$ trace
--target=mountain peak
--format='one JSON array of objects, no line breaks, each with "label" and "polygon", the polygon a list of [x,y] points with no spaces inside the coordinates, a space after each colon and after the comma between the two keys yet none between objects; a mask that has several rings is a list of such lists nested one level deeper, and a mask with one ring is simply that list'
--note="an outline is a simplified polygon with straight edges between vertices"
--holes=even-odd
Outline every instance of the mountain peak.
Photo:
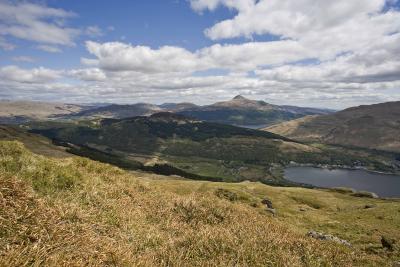
[{"label": "mountain peak", "polygon": [[231,100],[248,100],[248,99],[242,96],[242,95],[238,95],[236,96]]}]

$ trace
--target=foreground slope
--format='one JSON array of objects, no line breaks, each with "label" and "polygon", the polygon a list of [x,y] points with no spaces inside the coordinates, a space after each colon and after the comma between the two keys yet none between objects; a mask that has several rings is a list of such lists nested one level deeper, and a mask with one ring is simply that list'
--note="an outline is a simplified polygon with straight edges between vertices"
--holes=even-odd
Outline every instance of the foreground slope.
[{"label": "foreground slope", "polygon": [[[298,201],[309,204],[313,201],[300,200],[304,192],[309,199],[312,195],[313,190],[306,190],[296,193],[278,195],[280,189],[252,183],[236,189],[226,187],[225,190],[236,190],[240,197],[233,202],[216,196],[214,188],[219,187],[224,188],[226,184],[217,182],[214,187],[204,187],[210,183],[161,180],[144,173],[128,173],[112,166],[77,157],[61,160],[44,158],[30,153],[18,142],[0,142],[0,205],[0,266],[20,266],[43,265],[63,266],[102,265],[125,266],[139,265],[148,266],[383,266],[389,266],[399,256],[397,248],[392,252],[377,248],[371,252],[357,245],[357,241],[368,227],[359,229],[350,240],[356,245],[349,247],[328,241],[319,241],[306,237],[302,229],[285,221],[271,215],[263,210],[259,196],[268,191],[279,212],[281,207],[288,206],[280,201]],[[368,216],[383,215],[380,231],[389,233],[398,239],[398,213],[393,212],[400,207],[395,203],[382,200],[369,200],[380,207],[370,212]],[[353,198],[334,193],[320,193],[328,199],[351,206]],[[311,214],[319,214],[320,220],[340,212],[315,206]],[[363,225],[370,225],[364,212],[359,214]],[[301,223],[308,223],[302,216],[298,216]],[[362,201],[355,201],[354,206],[361,205]]]},{"label": "foreground slope", "polygon": [[372,105],[367,105],[351,108],[332,114],[327,115],[306,117],[265,128],[265,130],[298,140],[310,142],[320,142],[324,143],[373,149],[396,152],[400,152],[400,102],[390,102]]}]

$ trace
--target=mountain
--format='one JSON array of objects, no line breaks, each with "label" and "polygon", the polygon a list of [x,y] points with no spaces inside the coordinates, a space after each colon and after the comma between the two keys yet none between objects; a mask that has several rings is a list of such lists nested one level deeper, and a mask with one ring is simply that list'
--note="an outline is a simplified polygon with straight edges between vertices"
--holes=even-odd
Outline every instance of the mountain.
[{"label": "mountain", "polygon": [[126,105],[122,105],[114,104],[98,107],[91,109],[82,111],[71,115],[72,116],[67,116],[68,118],[79,119],[83,119],[106,118],[125,118],[139,116],[145,116],[150,115],[154,113],[162,111],[163,109],[155,105],[144,103],[136,103],[138,104]]},{"label": "mountain", "polygon": [[87,121],[80,123],[48,123],[44,125],[32,125],[32,132],[43,135],[51,139],[57,144],[67,146],[70,152],[113,164],[128,169],[139,169],[164,174],[173,174],[199,180],[228,181],[241,181],[245,180],[260,181],[265,183],[287,185],[288,181],[282,179],[282,174],[276,170],[292,161],[303,163],[328,164],[339,164],[351,166],[356,162],[362,162],[362,165],[385,169],[385,165],[372,158],[361,158],[357,155],[348,152],[329,150],[322,150],[316,147],[305,145],[272,133],[217,123],[207,122],[173,113],[163,112],[147,116],[142,116],[124,119],[106,119]]},{"label": "mountain", "polygon": [[254,128],[259,128],[285,121],[302,117],[307,115],[320,114],[327,114],[331,112],[330,110],[285,106],[273,105],[262,101],[251,100],[239,95],[228,101],[219,102],[211,105],[190,108],[177,112],[180,114],[196,118],[202,120]]},{"label": "mountain", "polygon": [[184,102],[180,103],[166,103],[159,105],[159,107],[166,111],[172,112],[176,112],[188,109],[197,108],[198,106],[192,103],[187,102]]},{"label": "mountain", "polygon": [[[79,157],[53,159],[30,153],[21,143],[0,141],[0,234],[0,266],[325,266],[390,266],[400,253],[396,246],[392,252],[383,249],[380,241],[382,233],[399,241],[398,223],[400,219],[399,203],[392,200],[359,198],[331,191],[294,188],[271,187],[258,183],[245,182],[234,184],[183,180],[178,178],[133,171],[127,172],[115,167]],[[346,246],[334,240],[318,240],[306,235],[312,229],[337,236],[350,242],[353,246]],[[271,214],[272,210],[266,208],[266,201],[272,204],[276,215]],[[365,209],[366,203],[373,208]]]},{"label": "mountain", "polygon": [[387,151],[400,152],[400,102],[389,102],[385,103],[370,105],[364,105],[347,109],[333,114],[318,116],[310,116],[291,121],[286,122],[266,128],[265,130],[272,132],[301,141],[312,142],[321,142],[323,143],[357,147]]},{"label": "mountain", "polygon": [[90,107],[81,105],[58,103],[53,103],[33,101],[8,101],[4,100],[0,102],[0,124],[17,124],[22,123],[33,120],[41,120],[52,119],[57,116],[70,114],[78,112],[85,109]]}]

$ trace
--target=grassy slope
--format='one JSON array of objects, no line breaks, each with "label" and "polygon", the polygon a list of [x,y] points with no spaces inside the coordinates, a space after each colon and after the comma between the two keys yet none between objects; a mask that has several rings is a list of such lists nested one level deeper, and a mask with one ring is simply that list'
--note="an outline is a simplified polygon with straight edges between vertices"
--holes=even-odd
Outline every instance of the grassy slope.
[{"label": "grassy slope", "polygon": [[72,154],[67,153],[63,147],[54,146],[50,140],[42,136],[36,134],[30,133],[23,129],[17,126],[0,125],[0,140],[5,140],[9,141],[16,140],[22,142],[27,148],[35,153],[46,156],[60,158],[66,157],[70,157]]},{"label": "grassy slope", "polygon": [[[398,250],[391,253],[378,250],[378,255],[365,253],[361,248],[366,241],[377,243],[375,232],[367,233],[373,227],[394,237],[399,238],[399,203],[380,200],[370,200],[358,199],[335,193],[293,188],[289,189],[275,188],[256,183],[232,184],[160,179],[156,176],[138,172],[128,173],[112,166],[77,157],[68,158],[63,160],[47,158],[30,153],[20,143],[1,141],[0,149],[0,266],[48,265],[61,266],[102,265],[125,266],[139,265],[192,266],[364,266],[388,266],[399,254]],[[316,241],[304,236],[304,231],[313,228],[319,230],[342,230],[335,221],[343,221],[349,225],[349,229],[338,236],[347,238],[356,245],[351,248],[329,242]],[[272,217],[258,204],[263,196],[268,196],[278,209],[278,217]],[[239,195],[238,201],[233,202],[215,197],[214,190],[222,187]],[[357,208],[367,202],[377,204],[377,208],[366,211]],[[314,206],[305,213],[297,212],[298,206]]]}]

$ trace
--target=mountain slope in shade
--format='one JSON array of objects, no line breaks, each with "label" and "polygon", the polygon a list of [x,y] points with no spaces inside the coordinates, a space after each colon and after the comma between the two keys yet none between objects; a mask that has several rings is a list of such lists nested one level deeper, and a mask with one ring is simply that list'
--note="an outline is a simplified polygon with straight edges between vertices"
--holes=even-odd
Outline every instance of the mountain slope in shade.
[{"label": "mountain slope in shade", "polygon": [[198,107],[181,111],[178,113],[202,120],[234,125],[260,127],[274,124],[302,117],[307,115],[322,114],[327,114],[332,112],[330,110],[285,106],[272,105],[263,101],[251,100],[239,95],[230,100],[216,103],[211,105]]},{"label": "mountain slope in shade", "polygon": [[313,142],[317,142],[382,150],[396,152],[400,152],[400,102],[389,102],[372,105],[365,105],[351,108],[332,114],[320,116],[310,116],[291,121],[286,122],[266,128],[265,130],[302,141]]},{"label": "mountain slope in shade", "polygon": [[147,116],[152,114],[158,112],[162,111],[163,109],[155,105],[144,103],[136,103],[138,104],[124,105],[113,104],[92,109],[83,111],[75,114],[69,118],[116,118],[118,119],[139,116]]},{"label": "mountain slope in shade", "polygon": [[44,102],[30,101],[0,101],[0,123],[6,124],[23,123],[27,121],[34,120],[44,120],[58,116],[62,115],[66,115],[78,112],[88,107],[73,104],[55,103]]}]

